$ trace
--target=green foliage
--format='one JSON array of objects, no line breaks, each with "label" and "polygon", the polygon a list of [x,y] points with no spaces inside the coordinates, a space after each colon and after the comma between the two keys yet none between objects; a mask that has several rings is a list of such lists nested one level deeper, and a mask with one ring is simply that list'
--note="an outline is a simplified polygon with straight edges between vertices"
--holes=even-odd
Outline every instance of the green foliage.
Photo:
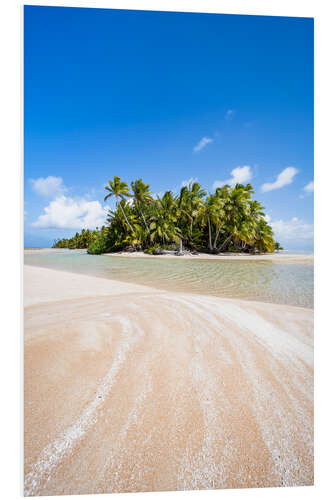
[{"label": "green foliage", "polygon": [[[81,249],[89,248],[88,247],[97,237],[100,232],[97,227],[96,230],[82,229],[81,233],[76,233],[72,238],[68,239],[64,238],[64,239],[54,241],[52,248],[58,248]],[[103,230],[104,226],[102,229]]]},{"label": "green foliage", "polygon": [[284,250],[284,249],[280,244],[279,242],[275,242],[274,245],[275,252],[276,251]]},{"label": "green foliage", "polygon": [[172,243],[170,244],[165,244],[157,245],[161,248],[165,250],[173,251],[178,250],[178,245],[176,243]]},{"label": "green foliage", "polygon": [[106,236],[101,233],[100,233],[94,241],[89,245],[88,250],[87,250],[89,254],[93,254],[98,255],[105,253],[108,251],[108,244]]},{"label": "green foliage", "polygon": [[226,185],[216,189],[215,193],[207,193],[198,182],[191,183],[187,186],[183,186],[178,195],[168,190],[161,196],[153,197],[149,186],[140,179],[131,182],[132,191],[117,175],[105,187],[107,194],[104,199],[114,197],[116,202],[114,210],[108,211],[107,226],[98,231],[82,230],[81,235],[77,234],[69,240],[61,240],[55,243],[54,247],[81,248],[88,248],[89,253],[99,254],[111,251],[128,250],[134,251],[141,250],[152,255],[158,247],[175,250],[180,247],[211,253],[230,252],[272,252],[276,249],[281,249],[278,243],[274,241],[272,229],[265,220],[264,207],[257,201],[252,198],[254,191],[251,185],[237,184],[233,187]]},{"label": "green foliage", "polygon": [[152,246],[148,248],[144,249],[144,253],[151,255],[154,255],[155,250],[159,247],[158,243],[157,245]]}]

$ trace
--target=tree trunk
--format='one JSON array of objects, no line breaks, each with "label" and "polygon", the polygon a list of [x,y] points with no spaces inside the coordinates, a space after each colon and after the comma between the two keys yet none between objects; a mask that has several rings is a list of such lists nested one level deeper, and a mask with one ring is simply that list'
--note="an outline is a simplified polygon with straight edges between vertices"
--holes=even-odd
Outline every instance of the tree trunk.
[{"label": "tree trunk", "polygon": [[232,235],[229,235],[223,243],[218,249],[219,253],[222,249],[224,249],[225,246],[230,239],[231,239]]},{"label": "tree trunk", "polygon": [[179,253],[182,253],[183,251],[182,238],[180,238],[179,251]]},{"label": "tree trunk", "polygon": [[120,207],[125,220],[128,225],[133,233],[134,233],[133,227],[131,225],[128,220],[121,204],[120,202]]},{"label": "tree trunk", "polygon": [[215,250],[216,248],[217,241],[220,231],[220,229],[217,229],[215,238],[213,247],[214,247]]},{"label": "tree trunk", "polygon": [[208,217],[208,221],[209,237],[209,248],[211,252],[213,248],[212,247],[212,241],[211,228],[210,217]]},{"label": "tree trunk", "polygon": [[146,222],[141,206],[139,204],[139,210],[142,218],[144,222],[146,228],[149,234],[149,229]]}]

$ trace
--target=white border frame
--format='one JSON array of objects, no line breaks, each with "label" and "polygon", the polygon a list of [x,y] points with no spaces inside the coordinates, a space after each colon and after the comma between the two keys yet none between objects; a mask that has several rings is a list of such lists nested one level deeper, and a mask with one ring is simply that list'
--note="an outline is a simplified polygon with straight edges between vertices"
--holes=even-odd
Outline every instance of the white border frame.
[{"label": "white border frame", "polygon": [[[315,368],[315,487],[232,490],[150,493],[150,498],[166,498],[171,494],[180,499],[190,498],[216,498],[220,495],[227,499],[293,498],[328,498],[333,491],[333,479],[331,471],[332,425],[333,335],[329,313],[332,308],[331,298],[333,233],[332,228],[332,202],[333,168],[331,156],[333,106],[332,102],[333,86],[331,49],[333,45],[332,20],[333,9],[329,2],[318,0],[190,0],[131,0],[39,1],[29,0],[27,5],[42,5],[194,12],[204,12],[305,17],[315,17],[315,236]],[[2,355],[1,370],[2,394],[2,423],[1,470],[3,477],[0,489],[1,497],[8,499],[20,498],[19,486],[22,474],[21,437],[19,431],[22,406],[22,338],[23,316],[20,312],[22,304],[23,220],[23,171],[22,122],[20,97],[23,91],[21,83],[22,71],[22,22],[21,11],[23,3],[16,0],[6,0],[1,3],[0,28],[0,41],[2,76],[0,80],[1,128],[2,147],[1,151],[1,241],[0,278],[2,285],[0,298],[3,311],[1,315]],[[98,495],[61,496],[61,498],[100,499]],[[141,498],[142,493],[138,493],[135,498]]]}]

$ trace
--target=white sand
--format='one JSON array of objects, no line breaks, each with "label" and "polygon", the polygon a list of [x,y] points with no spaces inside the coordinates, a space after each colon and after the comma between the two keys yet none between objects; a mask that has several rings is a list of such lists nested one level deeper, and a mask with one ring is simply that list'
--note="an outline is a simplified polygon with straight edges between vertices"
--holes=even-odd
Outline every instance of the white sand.
[{"label": "white sand", "polygon": [[24,307],[45,302],[66,300],[85,297],[110,296],[131,293],[138,293],[151,290],[151,288],[133,284],[129,284],[112,280],[92,277],[78,274],[25,265],[24,268]]},{"label": "white sand", "polygon": [[196,295],[164,292],[145,287],[51,270],[25,266],[25,495],[46,495],[219,488],[309,485],[313,483],[313,313],[308,309]]},{"label": "white sand", "polygon": [[143,252],[128,252],[120,251],[122,252],[108,253],[103,255],[136,258],[148,258],[179,259],[210,260],[223,260],[262,261],[262,260],[280,263],[289,263],[293,264],[297,263],[302,264],[314,264],[314,258],[313,254],[289,254],[283,253],[261,254],[252,255],[243,253],[223,253],[216,255],[212,254],[200,253],[197,255],[187,254],[180,256],[170,254],[162,255],[150,255]]}]

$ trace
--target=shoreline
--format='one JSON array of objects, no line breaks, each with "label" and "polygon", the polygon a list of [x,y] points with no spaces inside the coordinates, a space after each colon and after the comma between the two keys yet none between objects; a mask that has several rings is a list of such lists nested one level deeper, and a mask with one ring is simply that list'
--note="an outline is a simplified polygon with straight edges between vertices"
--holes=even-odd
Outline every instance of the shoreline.
[{"label": "shoreline", "polygon": [[24,490],[26,496],[196,489],[312,485],[313,479],[313,311],[305,308],[259,302],[159,290],[139,285],[25,265],[24,361],[25,379],[25,477]]},{"label": "shoreline", "polygon": [[[275,306],[292,308],[314,312],[314,308],[290,304],[285,304],[277,302],[272,302],[247,298],[198,293],[187,291],[164,289],[157,286],[147,285],[143,285],[133,282],[117,280],[71,271],[59,270],[27,264],[24,264],[25,283],[29,283],[29,274],[34,273],[31,269],[37,269],[39,276],[39,282],[38,286],[41,291],[36,297],[30,288],[24,296],[24,308],[39,303],[76,299],[85,297],[90,298],[94,296],[110,296],[145,292],[156,293],[180,294],[198,297],[211,297],[227,301],[234,301],[236,302],[263,305],[274,307]],[[61,278],[61,283],[60,288],[53,289],[51,292],[47,283],[51,275],[56,280]],[[102,285],[97,288],[95,279]]]},{"label": "shoreline", "polygon": [[[156,258],[185,260],[189,259],[198,260],[210,260],[223,261],[228,260],[232,261],[236,260],[247,261],[269,261],[279,263],[304,264],[314,264],[314,254],[283,254],[285,253],[257,254],[254,255],[242,253],[222,253],[218,254],[200,253],[196,255],[192,254],[185,254],[180,256],[171,254],[159,255],[153,255],[147,254],[142,251],[134,252],[119,251],[117,252],[110,252],[101,254],[101,256],[108,256],[136,258],[149,258],[158,259]],[[42,253],[46,250],[51,250],[56,253],[69,252],[72,250],[66,249],[60,249],[38,248],[34,249],[30,248],[24,248],[24,254]],[[72,251],[83,251],[87,253],[87,249],[77,249]]]},{"label": "shoreline", "polygon": [[[166,289],[124,281],[110,279],[76,272],[59,270],[44,267],[40,267],[28,264],[24,264],[25,281],[27,285],[27,294],[24,295],[24,308],[35,304],[83,298],[90,298],[96,296],[113,296],[126,294],[145,293],[185,295],[196,297],[213,298],[234,302],[239,302],[244,305],[249,303],[264,306],[276,306],[309,311],[313,312],[313,308],[300,306],[289,304],[285,304],[235,297],[223,297],[215,295],[194,293],[184,291],[173,291]],[[38,282],[37,286],[41,291],[37,294],[28,287],[29,280],[35,273],[34,280],[38,274]],[[60,288],[53,288],[51,291],[47,282],[50,279],[54,280],[58,277],[61,282]],[[29,272],[30,269],[37,269],[39,273],[33,271]],[[95,287],[98,281],[99,286]]]},{"label": "shoreline", "polygon": [[134,258],[153,258],[174,259],[183,260],[181,259],[206,260],[214,260],[219,261],[230,260],[253,261],[269,261],[279,263],[304,264],[314,264],[314,254],[280,254],[276,253],[272,254],[260,254],[254,255],[237,253],[223,253],[217,255],[213,254],[199,253],[198,255],[188,254],[180,256],[170,254],[160,255],[150,255],[143,252],[129,252],[122,251],[118,252],[101,254],[105,256],[116,256]]}]

